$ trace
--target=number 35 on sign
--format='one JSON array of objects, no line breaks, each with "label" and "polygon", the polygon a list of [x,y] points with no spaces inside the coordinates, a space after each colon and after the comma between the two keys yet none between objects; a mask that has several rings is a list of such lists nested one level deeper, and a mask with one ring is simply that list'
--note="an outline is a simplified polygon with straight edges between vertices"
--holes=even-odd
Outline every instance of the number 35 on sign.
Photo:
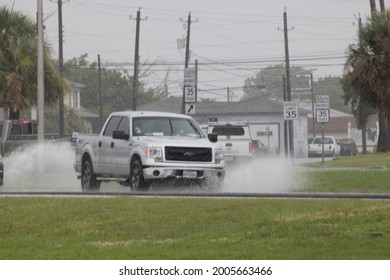
[{"label": "number 35 on sign", "polygon": [[195,87],[190,86],[186,86],[185,89],[185,102],[188,103],[192,103],[196,102],[196,100]]},{"label": "number 35 on sign", "polygon": [[286,101],[288,102],[284,102],[284,120],[294,120],[299,118],[299,102],[291,101]]}]

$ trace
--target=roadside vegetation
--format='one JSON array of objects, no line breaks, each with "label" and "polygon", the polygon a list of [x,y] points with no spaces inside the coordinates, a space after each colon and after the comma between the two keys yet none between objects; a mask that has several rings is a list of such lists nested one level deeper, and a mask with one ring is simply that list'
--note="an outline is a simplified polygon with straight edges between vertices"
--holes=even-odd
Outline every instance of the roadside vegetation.
[{"label": "roadside vegetation", "polygon": [[301,178],[297,187],[297,191],[314,192],[344,192],[367,193],[390,193],[390,153],[371,153],[373,154],[361,155],[354,157],[346,157],[329,161],[312,163],[303,165],[308,168],[297,176]]},{"label": "roadside vegetation", "polygon": [[[390,202],[385,200],[335,199],[263,199],[176,198],[126,197],[119,196],[114,198],[94,197],[0,197],[0,236],[0,259],[137,259],[147,260],[158,259],[315,259],[376,259],[390,259]],[[299,191],[354,192],[390,192],[388,169],[390,154],[372,154],[328,161],[323,164],[311,164],[296,176],[307,176]],[[358,168],[346,170],[348,166]]]}]

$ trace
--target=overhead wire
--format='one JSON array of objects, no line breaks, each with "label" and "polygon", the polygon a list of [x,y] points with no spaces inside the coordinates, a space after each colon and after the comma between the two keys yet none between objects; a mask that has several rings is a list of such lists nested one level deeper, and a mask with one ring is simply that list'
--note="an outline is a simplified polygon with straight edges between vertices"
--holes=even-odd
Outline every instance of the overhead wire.
[{"label": "overhead wire", "polygon": [[[282,38],[276,31],[276,26],[281,24],[281,13],[270,15],[265,15],[253,13],[229,13],[205,11],[193,11],[201,19],[199,26],[195,28],[195,32],[203,31],[216,38],[223,39],[225,42],[215,42],[200,43],[193,41],[194,50],[192,52],[192,56],[199,59],[200,72],[211,72],[225,74],[231,77],[244,79],[251,75],[258,73],[261,69],[271,65],[284,63],[284,56],[260,56],[248,58],[210,58],[200,54],[200,48],[217,48],[222,46],[226,48],[259,48],[258,46],[278,41],[283,42]],[[130,12],[139,8],[132,5],[121,5],[98,1],[93,2],[77,0],[71,0],[70,5],[85,12],[103,15],[128,17]],[[150,16],[150,20],[172,24],[174,26],[164,29],[160,25],[146,28],[141,31],[147,33],[166,31],[180,30],[180,19],[188,12],[183,10],[148,7],[140,8]],[[290,63],[305,63],[299,65],[313,67],[324,67],[340,65],[339,62],[320,63],[317,61],[332,61],[345,59],[345,55],[338,52],[321,53],[316,51],[308,52],[302,49],[303,55],[290,55]],[[291,15],[289,22],[297,26],[303,27],[319,25],[323,26],[325,22],[333,28],[345,26],[347,19],[327,16],[321,18],[304,16],[291,9]],[[118,46],[108,48],[92,38],[104,35],[106,37],[107,33],[76,33],[67,35],[70,40],[73,36],[72,44],[77,45],[81,49],[87,46],[103,49],[109,52],[118,52]],[[174,67],[173,71],[177,77],[177,81],[182,80],[180,73],[185,65],[183,61],[165,59],[155,62],[145,62],[145,66],[150,64],[152,71],[161,72],[167,71],[162,67]],[[236,39],[228,36],[223,32],[234,28],[254,28],[259,24],[263,25],[268,24],[275,27],[270,27],[266,33],[257,33],[252,38],[246,35]],[[106,60],[105,67],[116,67],[125,71],[130,71],[134,65],[130,62],[120,62],[114,63]],[[134,33],[113,32],[108,35],[116,38],[122,34],[127,36],[129,43]],[[323,34],[315,39],[316,41],[335,40],[334,34],[330,32],[326,38]],[[290,41],[311,42],[309,38],[291,38]],[[301,29],[300,32],[313,35],[306,29]],[[226,78],[222,79],[214,79],[215,82],[233,79]],[[162,41],[158,41],[160,49]],[[153,40],[144,39],[144,42]],[[343,39],[339,36],[338,40]]]}]

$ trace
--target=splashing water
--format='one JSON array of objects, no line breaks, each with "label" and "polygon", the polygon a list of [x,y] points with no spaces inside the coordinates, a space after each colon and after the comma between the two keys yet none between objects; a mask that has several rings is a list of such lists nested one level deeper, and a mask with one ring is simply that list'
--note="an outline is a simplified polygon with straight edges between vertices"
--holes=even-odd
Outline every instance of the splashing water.
[{"label": "splashing water", "polygon": [[296,184],[296,180],[295,176],[297,171],[291,161],[286,159],[274,158],[263,158],[261,159],[254,159],[253,161],[240,165],[227,167],[224,187],[224,191],[229,192],[257,193],[274,192],[285,192],[292,191]]},{"label": "splashing water", "polygon": [[[4,184],[1,188],[1,191],[30,192],[38,191],[61,192],[77,192],[81,191],[80,182],[77,178],[78,174],[74,171],[73,166],[75,158],[75,153],[74,149],[69,142],[49,142],[42,144],[35,144],[15,151],[10,155],[4,158]],[[292,191],[296,182],[295,176],[296,170],[291,161],[278,158],[263,158],[254,160],[245,164],[226,167],[226,173],[223,191],[226,192],[258,193],[273,192],[283,192]],[[105,183],[100,190],[104,191],[127,192],[130,190],[116,183]]]},{"label": "splashing water", "polygon": [[4,184],[1,190],[6,191],[76,191],[80,190],[80,184],[77,178],[77,174],[73,169],[75,154],[74,150],[69,142],[47,142],[43,144],[35,144],[24,147],[13,152],[8,156],[4,157]]}]

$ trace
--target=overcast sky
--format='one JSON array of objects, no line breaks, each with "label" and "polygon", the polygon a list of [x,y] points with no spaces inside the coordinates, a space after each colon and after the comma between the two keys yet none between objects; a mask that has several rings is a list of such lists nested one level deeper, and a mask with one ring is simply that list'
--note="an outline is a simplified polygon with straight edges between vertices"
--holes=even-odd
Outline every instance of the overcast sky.
[{"label": "overcast sky", "polygon": [[[186,37],[185,23],[190,11],[193,22],[191,26],[191,64],[197,59],[199,63],[198,87],[206,95],[221,100],[226,98],[226,87],[230,87],[237,96],[241,95],[244,79],[253,76],[261,69],[268,66],[284,63],[283,11],[287,12],[289,32],[290,65],[314,69],[313,74],[315,78],[331,75],[342,75],[342,66],[345,61],[345,52],[349,45],[356,42],[357,19],[360,15],[364,23],[370,12],[369,0],[243,0],[239,1],[225,0],[109,0],[63,0],[64,52],[65,60],[87,53],[89,62],[96,61],[99,53],[103,64],[118,63],[125,66],[132,76],[133,70],[136,20],[137,9],[141,8],[140,62],[158,62],[159,66],[154,67],[155,75],[148,77],[145,81],[151,86],[156,86],[161,80],[161,76],[169,67],[172,71],[169,83],[169,92],[173,95],[181,95],[180,85],[183,81],[183,73],[185,50],[177,48],[177,39]],[[57,3],[52,0],[43,0],[45,24],[45,38],[51,43],[56,59],[58,56],[58,26]],[[36,18],[37,0],[1,0],[0,4],[11,7],[14,2],[14,9],[24,12],[33,18]]]}]

